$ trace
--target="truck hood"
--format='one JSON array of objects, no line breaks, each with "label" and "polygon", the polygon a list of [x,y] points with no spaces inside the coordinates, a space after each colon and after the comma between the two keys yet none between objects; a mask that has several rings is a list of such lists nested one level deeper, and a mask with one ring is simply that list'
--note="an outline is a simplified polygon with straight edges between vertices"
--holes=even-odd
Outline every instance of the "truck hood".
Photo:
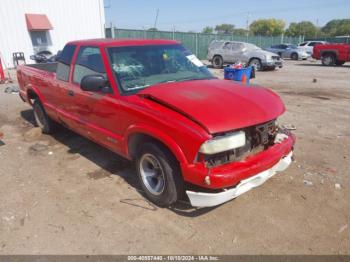
[{"label": "truck hood", "polygon": [[140,96],[153,101],[178,112],[187,117],[201,126],[211,134],[234,130],[266,122],[276,118],[282,114],[285,110],[284,105],[279,96],[268,89],[260,87],[245,86],[228,80],[221,80],[213,79],[211,80],[201,80],[158,84],[145,89],[138,93]]},{"label": "truck hood", "polygon": [[260,49],[255,49],[251,50],[247,50],[246,53],[248,53],[250,57],[254,57],[255,56],[261,58],[262,56],[266,56],[269,57],[276,56],[276,54],[272,52],[266,50]]}]

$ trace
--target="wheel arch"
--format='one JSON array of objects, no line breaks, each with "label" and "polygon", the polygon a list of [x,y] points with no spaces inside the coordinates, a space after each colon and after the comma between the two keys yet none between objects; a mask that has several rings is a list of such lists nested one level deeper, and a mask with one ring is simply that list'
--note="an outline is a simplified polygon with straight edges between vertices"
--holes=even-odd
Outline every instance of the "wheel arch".
[{"label": "wheel arch", "polygon": [[134,126],[129,128],[125,137],[124,144],[124,149],[126,156],[130,159],[134,159],[136,155],[137,151],[139,145],[146,142],[153,141],[159,143],[165,147],[175,158],[180,164],[184,164],[188,163],[188,162],[182,150],[176,142],[169,136],[161,132],[156,129],[150,127],[140,126]]},{"label": "wheel arch", "polygon": [[26,96],[27,96],[28,103],[32,106],[33,106],[33,100],[38,99],[39,99],[40,102],[43,103],[43,98],[41,94],[35,87],[31,86],[32,87],[27,88]]},{"label": "wheel arch", "polygon": [[260,61],[261,64],[262,60],[262,59],[256,56],[252,57],[251,57],[248,62],[249,64],[252,60],[256,59]]},{"label": "wheel arch", "polygon": [[334,55],[334,56],[336,60],[338,56],[338,52],[335,50],[324,50],[320,52],[320,56],[323,57],[325,55]]}]

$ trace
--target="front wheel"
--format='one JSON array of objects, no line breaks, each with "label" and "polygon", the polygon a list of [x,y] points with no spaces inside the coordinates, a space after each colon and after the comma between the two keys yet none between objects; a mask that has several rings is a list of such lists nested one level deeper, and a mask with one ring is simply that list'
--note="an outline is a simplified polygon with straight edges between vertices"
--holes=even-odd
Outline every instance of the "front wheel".
[{"label": "front wheel", "polygon": [[183,192],[183,182],[178,162],[170,152],[165,147],[158,143],[154,142],[149,142],[142,145],[140,148],[136,158],[136,169],[139,182],[147,197],[154,203],[159,206],[164,207],[168,206],[176,202],[181,196]]},{"label": "front wheel", "polygon": [[215,57],[214,55],[212,62],[212,66],[217,69],[221,69],[223,66],[223,58],[221,56],[217,55]]},{"label": "front wheel", "polygon": [[298,58],[299,58],[297,53],[292,53],[291,55],[291,59],[294,60],[298,60]]},{"label": "front wheel", "polygon": [[262,64],[260,60],[261,59],[254,58],[250,60],[249,65],[249,66],[253,66],[254,67],[256,71],[261,71],[262,69]]},{"label": "front wheel", "polygon": [[36,126],[41,128],[42,132],[46,134],[49,134],[53,132],[55,124],[54,123],[49,117],[46,112],[40,101],[37,99],[36,99],[33,104],[33,111],[34,115],[35,123]]}]

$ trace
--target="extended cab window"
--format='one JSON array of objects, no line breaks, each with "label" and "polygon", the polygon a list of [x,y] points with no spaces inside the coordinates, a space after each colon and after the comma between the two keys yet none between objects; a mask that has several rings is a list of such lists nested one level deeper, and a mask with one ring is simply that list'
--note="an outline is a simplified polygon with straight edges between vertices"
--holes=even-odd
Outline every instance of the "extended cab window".
[{"label": "extended cab window", "polygon": [[99,48],[95,47],[81,47],[78,54],[75,65],[73,77],[73,82],[79,84],[80,84],[82,78],[87,75],[93,75],[100,74],[106,76],[105,69],[103,65],[102,59]]},{"label": "extended cab window", "polygon": [[63,50],[60,54],[58,59],[58,63],[56,73],[56,78],[60,80],[68,82],[69,80],[70,66],[71,62],[76,46],[74,45],[66,45]]}]

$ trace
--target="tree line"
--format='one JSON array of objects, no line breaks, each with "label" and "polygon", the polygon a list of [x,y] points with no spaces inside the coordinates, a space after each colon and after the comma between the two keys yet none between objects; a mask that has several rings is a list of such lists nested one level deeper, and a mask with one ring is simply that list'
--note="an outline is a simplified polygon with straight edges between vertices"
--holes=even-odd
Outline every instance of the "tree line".
[{"label": "tree line", "polygon": [[251,23],[249,27],[249,32],[245,29],[241,28],[237,28],[232,24],[221,24],[214,27],[207,26],[203,28],[202,33],[208,33],[229,34],[245,36],[249,33],[249,35],[274,36],[278,36],[282,34],[286,36],[293,36],[291,37],[303,36],[307,38],[324,37],[330,37],[339,36],[350,35],[350,19],[337,19],[329,21],[326,25],[322,27],[318,27],[313,23],[309,21],[294,22],[289,24],[288,28],[285,28],[286,24],[283,20],[279,19],[275,19],[262,19],[256,20]]}]

